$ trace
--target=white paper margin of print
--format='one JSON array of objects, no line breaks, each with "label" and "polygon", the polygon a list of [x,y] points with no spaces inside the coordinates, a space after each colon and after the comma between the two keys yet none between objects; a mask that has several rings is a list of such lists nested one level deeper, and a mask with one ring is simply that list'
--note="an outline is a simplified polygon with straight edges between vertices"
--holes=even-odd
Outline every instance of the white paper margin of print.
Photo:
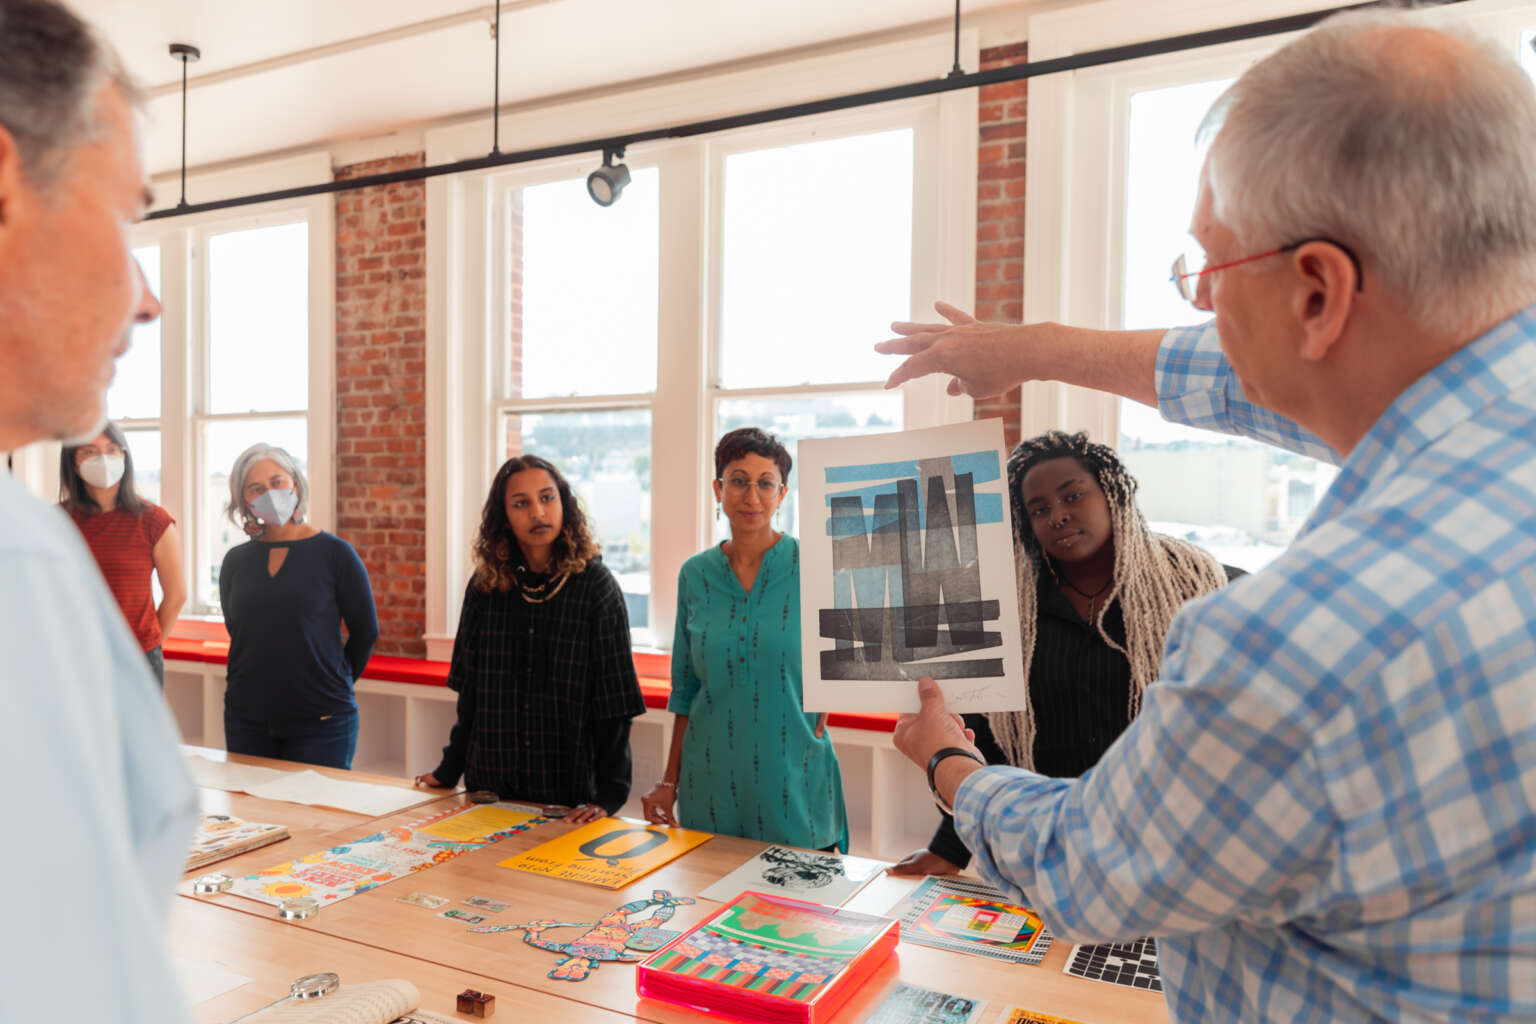
[{"label": "white paper margin of print", "polygon": [[[805,712],[915,712],[920,707],[915,682],[937,663],[985,658],[1002,660],[1003,676],[939,680],[951,712],[1019,711],[1025,707],[1027,683],[1023,674],[1012,525],[1000,420],[986,419],[938,427],[878,435],[801,441],[798,450],[803,683]],[[940,458],[986,450],[998,452],[999,478],[976,485],[976,495],[992,494],[1001,498],[1003,519],[1001,523],[980,523],[976,525],[982,599],[998,601],[999,618],[983,622],[985,631],[1001,633],[1002,645],[908,664],[912,680],[825,680],[821,674],[821,651],[835,649],[835,641],[820,637],[819,610],[833,608],[832,538],[827,535],[828,493],[878,485],[878,480],[828,484],[824,476],[827,467]]]}]

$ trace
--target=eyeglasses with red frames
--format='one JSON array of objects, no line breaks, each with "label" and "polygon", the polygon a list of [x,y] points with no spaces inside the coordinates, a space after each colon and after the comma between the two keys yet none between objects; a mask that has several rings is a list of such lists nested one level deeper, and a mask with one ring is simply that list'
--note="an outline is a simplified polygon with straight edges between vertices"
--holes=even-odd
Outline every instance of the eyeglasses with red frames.
[{"label": "eyeglasses with red frames", "polygon": [[1302,239],[1268,251],[1196,270],[1190,270],[1186,254],[1180,254],[1173,263],[1171,279],[1182,298],[1196,305],[1199,279],[1215,272],[1280,254],[1288,253],[1315,241],[1335,246],[1349,258],[1356,272],[1357,291],[1363,291],[1363,272],[1359,259],[1348,246],[1329,238],[1320,236]]}]

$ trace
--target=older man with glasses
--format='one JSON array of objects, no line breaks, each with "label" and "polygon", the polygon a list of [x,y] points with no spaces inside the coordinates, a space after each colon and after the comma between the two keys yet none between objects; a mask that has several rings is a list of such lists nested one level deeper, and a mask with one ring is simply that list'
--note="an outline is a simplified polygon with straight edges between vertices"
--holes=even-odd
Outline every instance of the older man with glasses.
[{"label": "older man with glasses", "polygon": [[1059,934],[1087,941],[1157,936],[1169,1009],[1176,1020],[1536,1020],[1536,308],[1536,93],[1510,54],[1399,12],[1340,15],[1255,65],[1217,102],[1205,125],[1214,134],[1191,227],[1206,266],[1176,265],[1175,285],[1215,321],[1201,328],[1128,333],[980,323],[945,305],[949,325],[902,324],[881,350],[909,355],[890,382],[944,371],[953,391],[990,396],[1026,379],[1058,379],[1154,403],[1169,420],[1248,436],[1339,463],[1340,474],[1291,547],[1267,568],[1188,605],[1171,626],[1159,682],[1148,689],[1141,715],[1087,776],[1064,781],[982,764],[931,680],[920,685],[924,709],[898,724],[896,746],[924,768],[984,874],[1036,909]]},{"label": "older man with glasses", "polygon": [[[179,755],[175,729],[146,663],[87,549],[66,517],[31,497],[8,474],[0,476],[0,646],[6,653],[0,684],[0,762],[9,781],[7,839],[0,846],[0,876],[8,880],[6,910],[0,928],[0,1020],[22,1022],[85,1013],[95,1020],[176,1022],[186,1013],[163,941],[173,886],[183,869],[197,809],[196,796]],[[134,322],[152,321],[160,311],[128,249],[129,230],[150,205],[135,124],[136,93],[110,49],[70,12],[49,0],[0,0],[0,367],[0,451],[41,441],[92,438],[104,423],[105,393]]]}]

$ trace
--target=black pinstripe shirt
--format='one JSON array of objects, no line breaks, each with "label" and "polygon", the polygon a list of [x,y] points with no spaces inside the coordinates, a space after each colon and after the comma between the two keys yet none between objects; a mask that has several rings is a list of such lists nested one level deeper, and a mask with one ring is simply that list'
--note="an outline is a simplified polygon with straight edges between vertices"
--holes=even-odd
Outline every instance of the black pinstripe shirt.
[{"label": "black pinstripe shirt", "polygon": [[471,584],[466,590],[447,683],[458,692],[458,719],[435,775],[443,785],[455,785],[462,773],[469,789],[490,789],[511,800],[568,805],[596,803],[612,814],[627,800],[631,783],[630,720],[645,711],[633,663],[625,600],[616,579],[598,560],[570,579],[555,597],[539,605],[525,601],[519,591],[483,593]]}]

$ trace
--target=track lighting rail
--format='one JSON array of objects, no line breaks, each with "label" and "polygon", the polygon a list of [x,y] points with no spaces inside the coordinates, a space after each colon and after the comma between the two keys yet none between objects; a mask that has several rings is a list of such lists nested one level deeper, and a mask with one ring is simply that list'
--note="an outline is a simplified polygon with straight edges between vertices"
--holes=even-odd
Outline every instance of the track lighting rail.
[{"label": "track lighting rail", "polygon": [[[1372,1],[1103,49],[989,70],[899,85],[679,125],[484,156],[454,162],[197,203],[152,211],[145,219],[152,220],[411,181],[592,152],[623,152],[627,147],[646,142],[691,137],[864,106],[1020,80],[1136,59],[1303,30],[1337,12],[1379,6]],[[1467,0],[1430,0],[1438,7]]]}]

